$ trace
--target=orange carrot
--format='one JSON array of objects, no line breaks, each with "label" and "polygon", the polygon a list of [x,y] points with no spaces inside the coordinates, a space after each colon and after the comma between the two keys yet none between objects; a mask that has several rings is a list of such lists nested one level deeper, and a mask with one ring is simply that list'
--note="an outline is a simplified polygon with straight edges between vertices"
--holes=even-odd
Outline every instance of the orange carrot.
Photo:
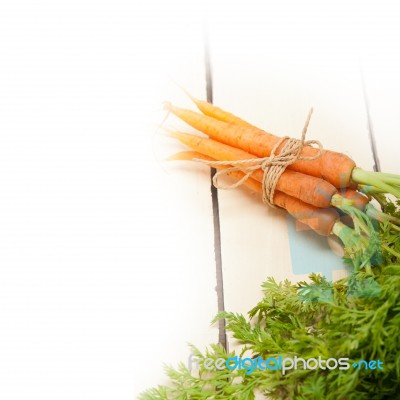
[{"label": "orange carrot", "polygon": [[[208,116],[199,114],[190,110],[179,108],[167,103],[166,108],[175,115],[183,120],[190,125],[206,134],[211,138],[245,151],[258,157],[264,157],[269,156],[273,148],[278,142],[280,138],[255,127],[240,126],[236,124],[224,122]],[[314,160],[299,160],[287,167],[295,171],[327,180],[336,187],[347,187],[351,185],[352,181],[352,172],[356,165],[349,157],[343,154],[323,149],[321,157]],[[311,157],[316,155],[318,150],[310,146],[305,146],[301,154],[302,157]],[[278,149],[278,153],[283,145],[283,144]]]},{"label": "orange carrot", "polygon": [[285,209],[294,217],[301,222],[307,225],[312,229],[324,236],[328,236],[332,234],[333,227],[339,219],[339,214],[334,208],[324,209],[320,209],[293,197],[289,196],[284,193],[277,191],[274,197],[274,204]]},{"label": "orange carrot", "polygon": [[[306,225],[320,234],[328,237],[332,232],[333,227],[336,221],[339,220],[339,214],[334,208],[326,209],[322,209],[303,202],[302,201],[277,190],[274,196],[274,204],[277,206],[286,210],[295,218],[300,222]],[[179,153],[169,158],[171,160],[184,160],[203,159],[209,161],[216,161],[210,157],[196,152],[188,151]],[[261,183],[252,178],[250,178],[243,183],[254,192],[262,193],[262,187]],[[240,171],[231,171],[228,175],[236,180],[242,179],[245,174]],[[229,166],[215,165],[216,168],[221,169],[229,168]]]},{"label": "orange carrot", "polygon": [[[278,181],[276,189],[287,194],[317,207],[326,208],[330,207],[332,197],[338,192],[335,187],[325,180],[293,171],[285,170]],[[172,136],[200,153],[211,157],[215,160],[232,161],[250,159],[254,158],[254,155],[233,147],[218,142],[214,140],[180,132],[170,132]],[[252,177],[259,182],[263,182],[263,171],[259,169],[253,173]],[[249,165],[242,164],[238,167],[244,168]]]},{"label": "orange carrot", "polygon": [[191,99],[202,113],[208,116],[224,122],[229,123],[240,126],[249,127],[254,128],[254,126],[242,119],[233,114],[223,110],[220,108],[215,106],[209,102],[200,100],[188,94]]},{"label": "orange carrot", "polygon": [[343,191],[342,196],[345,198],[353,201],[353,206],[361,210],[364,210],[366,205],[370,202],[369,201],[368,197],[357,191],[352,189],[347,188],[347,189]]},{"label": "orange carrot", "polygon": [[170,161],[192,161],[195,159],[199,159],[207,161],[216,161],[216,160],[208,156],[195,151],[183,151],[168,157],[167,160]]}]

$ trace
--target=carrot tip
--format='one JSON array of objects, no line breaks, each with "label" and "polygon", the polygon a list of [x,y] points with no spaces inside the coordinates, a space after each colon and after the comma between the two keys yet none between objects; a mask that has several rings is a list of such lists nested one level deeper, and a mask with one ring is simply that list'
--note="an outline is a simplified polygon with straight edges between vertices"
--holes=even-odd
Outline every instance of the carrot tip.
[{"label": "carrot tip", "polygon": [[167,136],[172,138],[177,139],[181,138],[181,136],[179,132],[178,131],[167,128],[166,130]]},{"label": "carrot tip", "polygon": [[194,101],[195,98],[189,93],[187,89],[184,88],[181,84],[174,80],[171,81],[181,90],[192,100]]},{"label": "carrot tip", "polygon": [[190,152],[179,152],[174,154],[169,156],[170,157],[165,158],[165,161],[191,161],[192,159],[192,158],[189,153],[192,153]]},{"label": "carrot tip", "polygon": [[180,85],[181,90],[194,102],[197,103],[195,102],[199,100],[198,99],[194,97],[191,93],[187,92],[189,91],[187,90],[181,86]]},{"label": "carrot tip", "polygon": [[187,96],[188,96],[193,103],[198,106],[201,101],[197,98],[192,95],[186,91]]},{"label": "carrot tip", "polygon": [[163,137],[172,138],[176,138],[176,136],[174,136],[175,131],[171,128],[170,127],[162,126],[161,128],[161,132]]},{"label": "carrot tip", "polygon": [[179,153],[177,154],[175,154],[168,157],[164,158],[164,161],[174,161],[181,160],[181,158],[179,158]]}]

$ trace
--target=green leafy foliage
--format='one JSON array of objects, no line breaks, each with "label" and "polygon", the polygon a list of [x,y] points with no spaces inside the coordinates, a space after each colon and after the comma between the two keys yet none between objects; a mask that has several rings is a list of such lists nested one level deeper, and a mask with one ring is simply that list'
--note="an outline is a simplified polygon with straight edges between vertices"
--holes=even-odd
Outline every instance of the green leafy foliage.
[{"label": "green leafy foliage", "polygon": [[[244,369],[226,369],[208,371],[202,364],[195,373],[182,363],[177,369],[167,367],[166,371],[172,383],[167,387],[161,386],[143,393],[139,400],[254,399],[254,393],[256,389],[270,399],[285,399],[308,400],[314,399],[341,400],[400,399],[400,230],[387,221],[376,226],[365,215],[354,209],[343,210],[350,214],[355,222],[354,233],[345,232],[346,261],[353,266],[353,272],[346,278],[331,283],[318,274],[311,274],[308,282],[293,284],[286,280],[278,283],[271,277],[262,284],[263,298],[246,316],[227,312],[220,313],[215,320],[225,319],[227,331],[243,346],[241,355],[250,354],[251,359],[272,357],[331,358],[349,358],[350,363],[366,360],[378,359],[384,362],[384,370],[360,369],[356,368],[324,370],[290,369],[284,375],[281,370],[255,369],[248,375]],[[191,347],[192,353],[199,358],[226,359],[238,354],[228,353],[219,345],[213,345],[203,354],[197,348]],[[400,216],[397,205],[384,198],[379,198],[383,209],[389,215]]]}]

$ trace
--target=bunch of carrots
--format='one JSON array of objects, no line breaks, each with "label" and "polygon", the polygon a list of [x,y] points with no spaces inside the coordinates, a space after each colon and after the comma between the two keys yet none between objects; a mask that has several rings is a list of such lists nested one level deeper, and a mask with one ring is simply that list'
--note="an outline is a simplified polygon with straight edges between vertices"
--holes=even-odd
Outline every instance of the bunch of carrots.
[{"label": "bunch of carrots", "polygon": [[[400,225],[398,219],[388,216],[369,202],[374,196],[378,199],[383,193],[388,193],[400,199],[400,175],[363,171],[351,158],[344,154],[323,149],[317,158],[309,160],[298,160],[287,167],[278,180],[273,200],[274,205],[284,209],[302,223],[307,225],[319,234],[327,236],[333,234],[342,238],[347,237],[351,228],[342,222],[340,210],[350,205],[365,212],[371,217],[381,221],[388,220],[391,224]],[[178,153],[168,159],[173,160],[190,160],[199,161],[204,160],[212,167],[225,170],[230,165],[214,163],[218,161],[233,162],[240,170],[231,170],[228,174],[232,179],[239,181],[245,176],[248,163],[241,164],[237,161],[268,157],[281,138],[256,127],[240,118],[209,103],[190,96],[201,113],[177,107],[169,103],[165,105],[166,110],[209,137],[195,135],[178,131],[169,132],[171,136],[188,146],[192,150]],[[249,179],[243,181],[244,185],[257,192],[261,192],[264,172],[261,168],[255,170]],[[300,156],[304,158],[313,158],[320,150],[310,146],[304,146]],[[277,155],[284,143],[278,146]]]}]

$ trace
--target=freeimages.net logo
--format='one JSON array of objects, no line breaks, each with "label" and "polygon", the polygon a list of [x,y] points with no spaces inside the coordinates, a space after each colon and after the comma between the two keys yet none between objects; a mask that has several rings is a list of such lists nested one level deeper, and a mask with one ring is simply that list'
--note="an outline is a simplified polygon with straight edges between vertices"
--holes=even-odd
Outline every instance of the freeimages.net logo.
[{"label": "freeimages.net logo", "polygon": [[230,371],[239,370],[245,370],[247,375],[251,374],[254,370],[258,369],[264,371],[268,370],[272,371],[281,370],[284,376],[287,371],[299,369],[308,370],[314,370],[318,369],[325,370],[349,370],[350,368],[368,370],[383,370],[383,362],[380,360],[361,360],[357,362],[350,363],[349,358],[342,357],[338,359],[334,358],[324,359],[320,356],[317,358],[311,358],[305,359],[297,356],[284,358],[280,356],[264,359],[259,356],[255,358],[243,358],[236,356],[228,358],[201,358],[191,354],[188,360],[188,368],[191,372],[194,368],[198,370],[202,367],[207,371],[229,369]]}]

